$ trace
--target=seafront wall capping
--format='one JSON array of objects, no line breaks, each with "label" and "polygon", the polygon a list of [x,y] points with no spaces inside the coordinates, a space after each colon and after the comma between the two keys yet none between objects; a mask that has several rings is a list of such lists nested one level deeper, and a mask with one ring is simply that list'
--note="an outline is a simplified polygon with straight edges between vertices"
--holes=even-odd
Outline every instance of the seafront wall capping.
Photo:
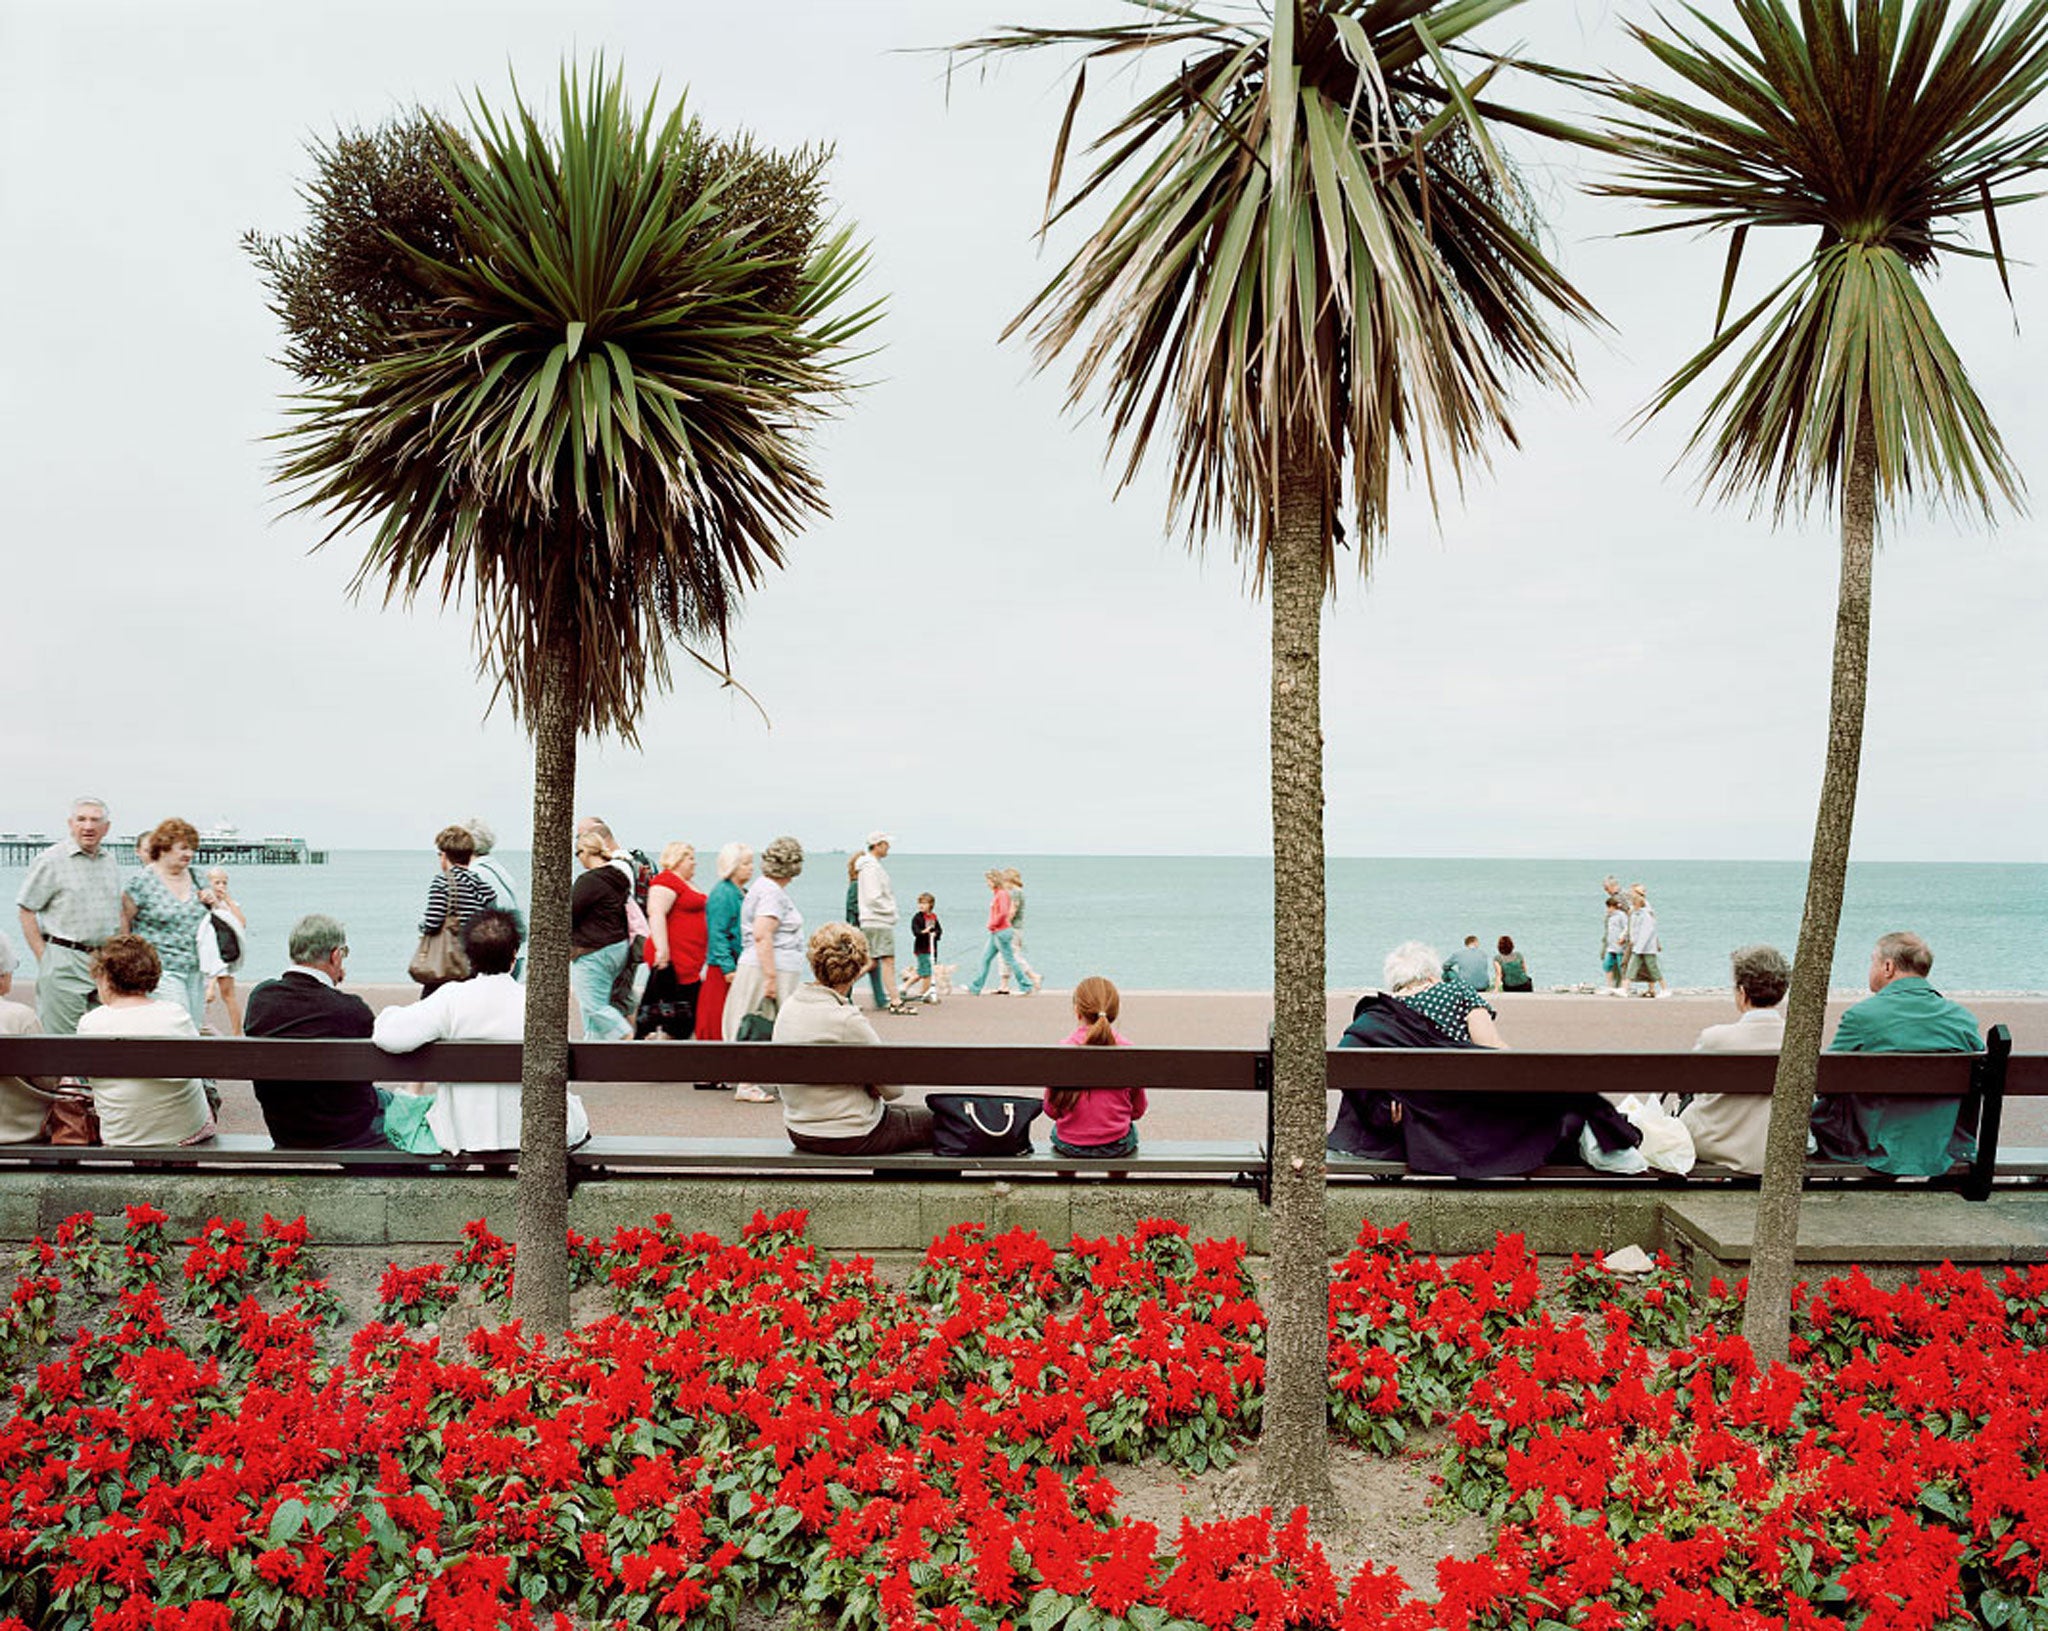
[{"label": "seafront wall capping", "polygon": [[[671,1178],[586,1181],[570,1197],[570,1227],[598,1238],[666,1212],[682,1227],[736,1239],[755,1211],[807,1210],[809,1239],[826,1255],[873,1257],[886,1271],[907,1270],[934,1238],[961,1222],[1033,1230],[1053,1244],[1130,1232],[1140,1219],[1159,1215],[1185,1223],[1197,1235],[1245,1240],[1259,1268],[1267,1251],[1267,1215],[1252,1191],[1209,1183],[942,1180],[908,1184],[893,1178],[688,1174]],[[512,1235],[514,1184],[505,1177],[116,1173],[34,1168],[0,1172],[0,1243],[17,1248],[82,1210],[116,1218],[128,1204],[147,1202],[167,1212],[174,1241],[198,1233],[211,1218],[305,1217],[322,1252],[409,1263],[453,1253],[463,1225],[480,1217],[507,1239]],[[1535,1253],[1558,1260],[1631,1245],[1668,1252],[1696,1274],[1741,1275],[1748,1264],[1754,1193],[1666,1193],[1588,1184],[1444,1189],[1420,1185],[1332,1188],[1325,1203],[1331,1256],[1348,1251],[1364,1221],[1385,1229],[1404,1222],[1416,1247],[1445,1256],[1488,1250],[1499,1233],[1521,1233]],[[1858,1264],[1882,1283],[1943,1260],[1977,1266],[2048,1261],[2048,1191],[2002,1193],[1979,1205],[1954,1194],[1809,1193],[1801,1209],[1801,1261],[1826,1274]]]},{"label": "seafront wall capping", "polygon": [[[689,1175],[584,1182],[570,1196],[570,1228],[599,1238],[668,1212],[681,1228],[736,1239],[755,1211],[808,1211],[808,1238],[824,1253],[903,1261],[921,1255],[932,1239],[961,1222],[1033,1230],[1053,1244],[1131,1232],[1140,1219],[1161,1215],[1184,1223],[1198,1236],[1238,1238],[1261,1260],[1267,1251],[1267,1215],[1253,1190],[1209,1183],[935,1180],[907,1183],[896,1177]],[[374,1248],[410,1260],[458,1248],[462,1225],[480,1217],[507,1239],[514,1233],[514,1181],[504,1177],[124,1173],[33,1168],[0,1172],[0,1243],[24,1244],[82,1210],[116,1218],[128,1204],[147,1202],[168,1213],[167,1231],[177,1241],[200,1231],[211,1218],[307,1217],[313,1240],[323,1248]],[[1655,1250],[1665,1239],[1660,1200],[1653,1191],[1589,1185],[1492,1192],[1333,1188],[1326,1203],[1331,1255],[1348,1251],[1365,1219],[1383,1227],[1406,1222],[1419,1249],[1458,1254],[1491,1247],[1498,1232],[1521,1232],[1539,1254],[1565,1256],[1636,1243]]]}]

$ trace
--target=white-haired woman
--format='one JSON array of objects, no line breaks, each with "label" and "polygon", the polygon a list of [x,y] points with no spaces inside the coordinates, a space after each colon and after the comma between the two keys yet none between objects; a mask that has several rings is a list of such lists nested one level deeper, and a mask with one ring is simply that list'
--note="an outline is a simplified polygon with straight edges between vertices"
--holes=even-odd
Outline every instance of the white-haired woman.
[{"label": "white-haired woman", "polygon": [[725,844],[719,851],[716,864],[718,880],[706,896],[706,961],[698,998],[695,1039],[707,1041],[724,1040],[723,1018],[728,990],[736,969],[741,947],[739,926],[745,888],[752,880],[754,855],[750,846],[736,841]]},{"label": "white-haired woman", "polygon": [[1461,982],[1444,980],[1442,961],[1434,949],[1420,941],[1410,941],[1396,947],[1385,959],[1382,978],[1386,989],[1396,999],[1423,1017],[1455,1043],[1502,1049],[1506,1046],[1495,1024],[1495,1009]]},{"label": "white-haired woman", "polygon": [[[740,1022],[753,1011],[772,1013],[802,985],[808,968],[802,915],[787,887],[802,871],[805,857],[800,842],[784,835],[764,846],[759,855],[759,873],[743,897],[740,922],[741,950],[723,1018],[724,1040],[737,1040]],[[737,1102],[774,1103],[778,1097],[773,1088],[753,1083],[739,1083],[733,1092]]]}]

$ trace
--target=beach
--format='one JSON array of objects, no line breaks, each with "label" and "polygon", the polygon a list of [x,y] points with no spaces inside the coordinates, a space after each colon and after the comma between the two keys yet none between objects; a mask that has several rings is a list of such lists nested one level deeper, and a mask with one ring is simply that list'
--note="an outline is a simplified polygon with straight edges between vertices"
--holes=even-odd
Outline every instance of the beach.
[{"label": "beach", "polygon": [[[1493,995],[1501,1030],[1510,1046],[1523,1051],[1598,1052],[1688,1051],[1702,1027],[1734,1019],[1733,1001],[1727,996],[1683,995],[1659,1000],[1538,993]],[[596,1132],[710,1137],[779,1136],[782,1124],[776,1106],[735,1103],[729,1093],[698,1092],[691,1085],[582,1083],[578,1085]],[[885,1041],[1056,1045],[1075,1025],[1066,989],[1049,987],[1037,996],[953,995],[908,1017],[869,1014],[881,1039]],[[1270,994],[1253,992],[1138,991],[1125,993],[1118,1028],[1137,1045],[1253,1048],[1263,1045],[1272,1010]],[[1251,1095],[1179,1092],[1163,1085],[1153,1095],[1141,1134],[1153,1140],[1257,1138],[1264,1134],[1264,1110]],[[2008,1024],[2018,1052],[2048,1052],[2048,997],[1986,996],[1968,1002],[1982,1025]],[[2014,1100],[2007,1105],[2002,1143],[2015,1146],[2048,1144],[2048,1100]],[[262,1132],[262,1118],[247,1082],[223,1082],[223,1131]],[[375,1008],[415,1000],[418,988],[395,985],[350,986]],[[1328,1035],[1335,1046],[1359,993],[1331,992]],[[1639,1074],[1595,1086],[1616,1092],[1655,1088]],[[1827,1035],[1851,998],[1844,993],[1831,1001]],[[868,1013],[864,985],[855,1000]],[[407,1080],[401,1067],[388,1079]],[[650,1040],[649,1048],[677,1046]]]}]

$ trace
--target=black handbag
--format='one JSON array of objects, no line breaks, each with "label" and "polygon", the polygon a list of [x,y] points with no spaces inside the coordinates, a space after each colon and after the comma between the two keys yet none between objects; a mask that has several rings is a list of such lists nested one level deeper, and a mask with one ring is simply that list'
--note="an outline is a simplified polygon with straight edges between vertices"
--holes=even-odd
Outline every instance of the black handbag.
[{"label": "black handbag", "polygon": [[1032,1154],[1030,1125],[1043,1111],[1042,1100],[1030,1097],[995,1094],[940,1093],[928,1095],[925,1103],[934,1116],[933,1149],[935,1155],[954,1157],[973,1156],[1014,1156]]},{"label": "black handbag", "polygon": [[213,925],[217,950],[220,960],[225,964],[232,965],[239,961],[243,953],[240,936],[234,924],[219,913],[213,913]]}]

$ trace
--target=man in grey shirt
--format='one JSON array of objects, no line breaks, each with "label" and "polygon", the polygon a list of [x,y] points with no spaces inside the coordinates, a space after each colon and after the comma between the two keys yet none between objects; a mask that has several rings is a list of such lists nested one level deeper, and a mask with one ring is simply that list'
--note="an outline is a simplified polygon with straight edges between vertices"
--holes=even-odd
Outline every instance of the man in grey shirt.
[{"label": "man in grey shirt", "polygon": [[1483,992],[1490,988],[1492,981],[1492,961],[1481,947],[1477,935],[1467,935],[1462,947],[1449,955],[1445,962],[1445,973],[1459,980],[1475,992]]},{"label": "man in grey shirt", "polygon": [[106,803],[96,797],[75,798],[68,819],[68,837],[44,850],[32,864],[16,898],[23,938],[37,963],[36,996],[38,1019],[45,1034],[74,1035],[81,1016],[98,1001],[90,970],[91,953],[120,929],[122,892],[118,864],[102,844],[110,825]]}]

